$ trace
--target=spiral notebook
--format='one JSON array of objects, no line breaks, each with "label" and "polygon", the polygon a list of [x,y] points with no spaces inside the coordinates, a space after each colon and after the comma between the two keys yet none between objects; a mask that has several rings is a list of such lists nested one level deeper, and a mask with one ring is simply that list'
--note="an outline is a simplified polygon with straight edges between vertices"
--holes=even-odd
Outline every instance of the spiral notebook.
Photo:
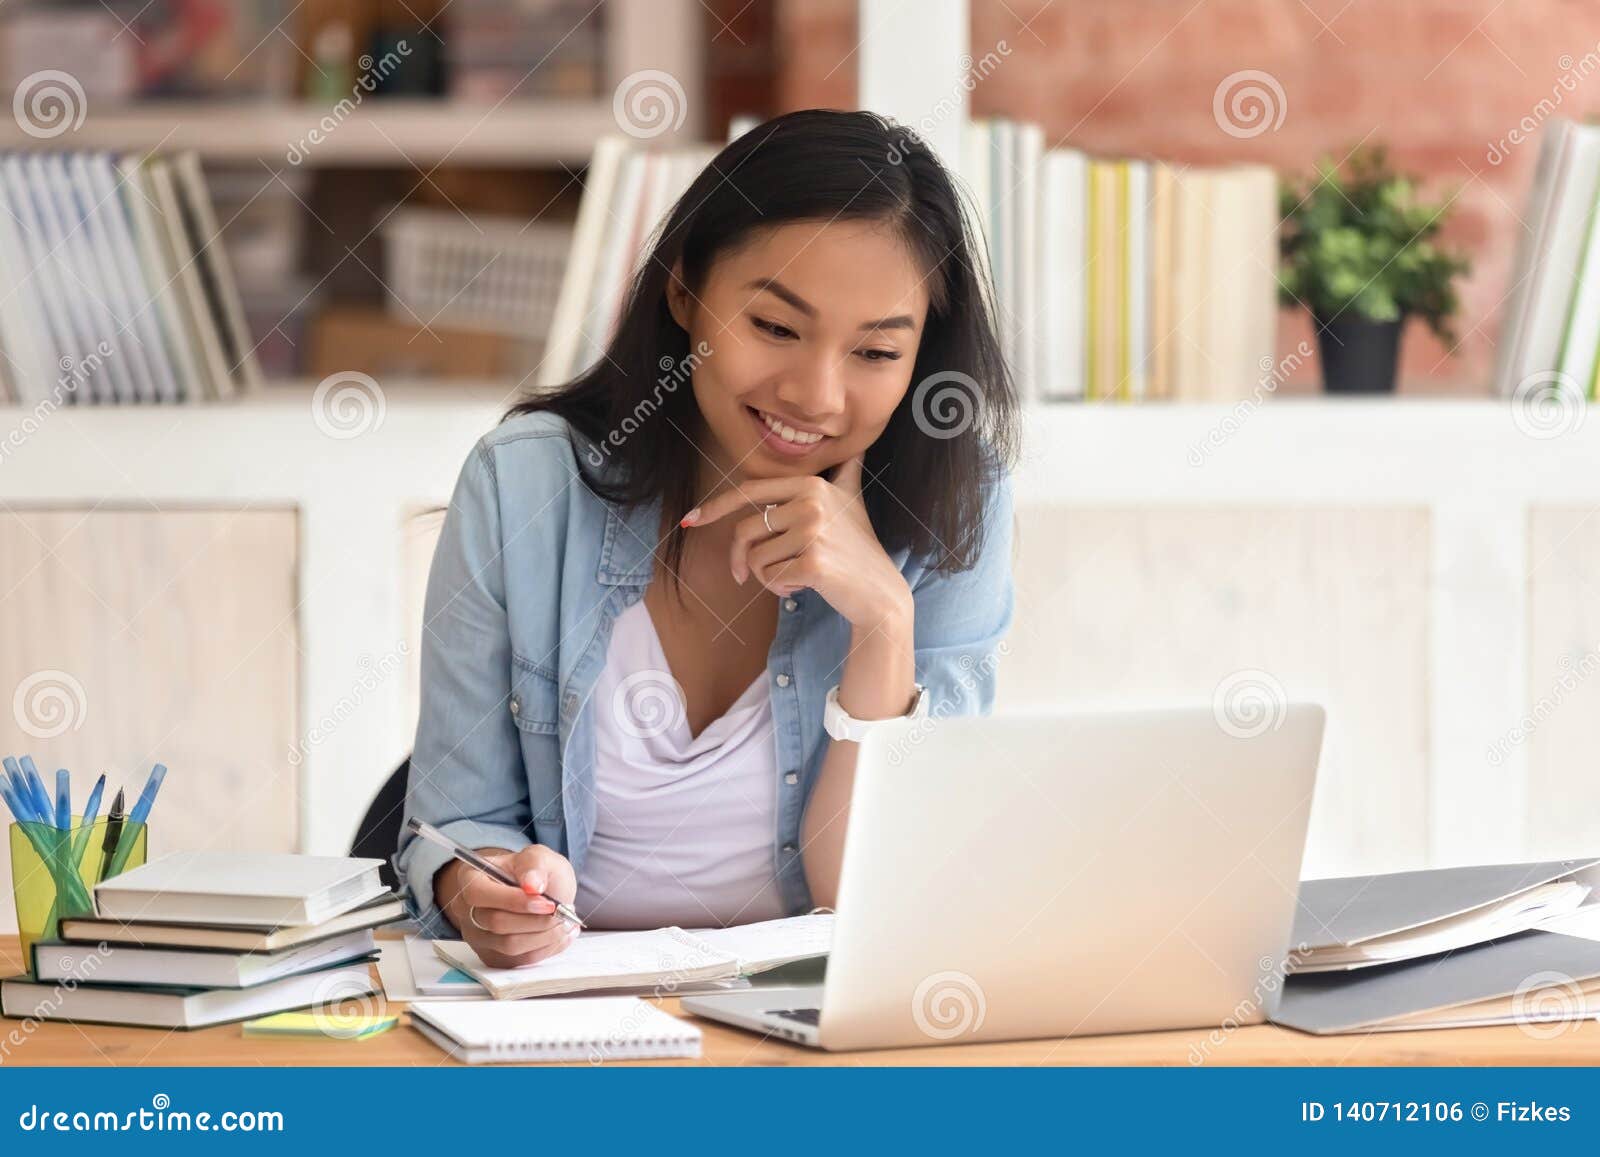
[{"label": "spiral notebook", "polygon": [[421,1001],[409,1005],[413,1026],[453,1057],[470,1064],[534,1061],[602,1063],[606,1061],[657,1058],[700,1057],[702,1045],[701,1030],[634,996],[563,998],[515,1003],[492,1001]]}]

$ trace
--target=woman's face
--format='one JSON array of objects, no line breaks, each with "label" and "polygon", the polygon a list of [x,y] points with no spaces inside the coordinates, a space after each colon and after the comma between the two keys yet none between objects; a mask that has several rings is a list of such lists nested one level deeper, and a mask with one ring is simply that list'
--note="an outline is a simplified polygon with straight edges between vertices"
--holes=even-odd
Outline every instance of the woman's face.
[{"label": "woman's face", "polygon": [[693,389],[710,437],[699,449],[716,467],[702,461],[702,475],[714,488],[724,481],[819,473],[867,449],[879,436],[909,386],[928,306],[925,276],[902,239],[874,222],[799,222],[760,231],[745,247],[716,261],[700,294],[692,297],[674,277],[668,292],[672,315],[689,334],[691,350],[709,350],[693,369]]}]

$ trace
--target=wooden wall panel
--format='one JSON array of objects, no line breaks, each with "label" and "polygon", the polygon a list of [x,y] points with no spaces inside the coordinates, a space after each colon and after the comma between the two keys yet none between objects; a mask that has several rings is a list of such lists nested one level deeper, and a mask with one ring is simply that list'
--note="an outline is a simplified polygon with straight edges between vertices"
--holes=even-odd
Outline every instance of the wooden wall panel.
[{"label": "wooden wall panel", "polygon": [[1421,867],[1428,861],[1427,669],[1429,518],[1421,509],[1122,509],[1037,506],[1019,508],[1016,572],[1019,602],[1001,674],[999,710],[1055,703],[1075,706],[1210,703],[1218,684],[1238,671],[1261,671],[1277,681],[1288,698],[1325,702],[1330,722],[1302,874],[1306,877]]},{"label": "wooden wall panel", "polygon": [[[297,517],[293,510],[100,510],[0,510],[0,754],[31,753],[48,779],[59,766],[72,771],[74,802],[81,805],[99,772],[136,794],[154,761],[166,762],[170,772],[152,816],[151,853],[202,847],[294,851],[298,834],[299,773],[289,758],[296,741],[298,644],[296,607]],[[14,930],[9,856],[0,857],[0,931]]]},{"label": "wooden wall panel", "polygon": [[1484,757],[1497,766],[1513,745],[1527,744],[1529,782],[1525,837],[1530,858],[1600,854],[1600,518],[1589,508],[1534,508],[1529,515],[1528,681],[1522,717],[1503,720],[1503,733]]},{"label": "wooden wall panel", "polygon": [[404,636],[408,649],[403,726],[409,749],[415,735],[420,707],[420,658],[423,616],[428,573],[443,524],[444,512],[417,511],[405,519],[402,529],[401,559],[405,624]]}]

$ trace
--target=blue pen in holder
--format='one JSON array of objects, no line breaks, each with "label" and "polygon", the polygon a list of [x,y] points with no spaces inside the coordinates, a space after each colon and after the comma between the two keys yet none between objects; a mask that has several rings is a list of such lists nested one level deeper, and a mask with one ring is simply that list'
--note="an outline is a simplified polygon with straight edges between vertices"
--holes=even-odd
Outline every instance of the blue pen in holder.
[{"label": "blue pen in holder", "polygon": [[[54,938],[60,918],[94,915],[93,888],[99,881],[146,863],[148,832],[145,823],[104,817],[84,823],[82,817],[72,816],[69,828],[36,821],[18,821],[9,825],[10,861],[19,935],[24,965],[33,972],[32,944],[37,940]],[[112,847],[107,847],[107,830],[113,822],[121,829]]]}]

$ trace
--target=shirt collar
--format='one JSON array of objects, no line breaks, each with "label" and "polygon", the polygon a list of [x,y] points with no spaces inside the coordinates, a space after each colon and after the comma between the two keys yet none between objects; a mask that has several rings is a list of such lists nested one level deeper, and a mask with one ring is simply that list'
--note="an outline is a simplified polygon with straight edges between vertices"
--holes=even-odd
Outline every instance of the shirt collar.
[{"label": "shirt collar", "polygon": [[648,585],[653,576],[655,552],[664,545],[658,538],[663,501],[659,494],[646,502],[626,509],[609,501],[604,502],[607,513],[604,535],[596,577],[597,582],[608,585]]}]

